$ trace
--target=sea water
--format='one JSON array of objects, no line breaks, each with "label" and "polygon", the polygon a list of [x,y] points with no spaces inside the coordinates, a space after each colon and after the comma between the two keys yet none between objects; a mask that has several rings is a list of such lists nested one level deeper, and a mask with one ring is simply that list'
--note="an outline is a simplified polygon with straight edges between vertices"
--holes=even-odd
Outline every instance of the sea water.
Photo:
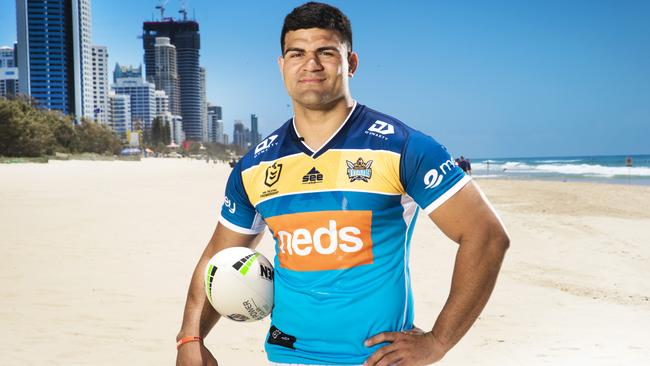
[{"label": "sea water", "polygon": [[617,155],[613,156],[586,156],[552,157],[500,158],[479,158],[471,159],[472,173],[475,177],[489,178],[542,179],[568,181],[588,181],[623,184],[650,185],[650,155]]}]

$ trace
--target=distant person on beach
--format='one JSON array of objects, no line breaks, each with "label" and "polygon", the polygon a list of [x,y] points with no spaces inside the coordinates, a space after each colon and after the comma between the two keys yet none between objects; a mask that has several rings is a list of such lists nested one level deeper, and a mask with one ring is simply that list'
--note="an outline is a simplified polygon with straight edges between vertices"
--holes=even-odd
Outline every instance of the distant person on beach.
[{"label": "distant person on beach", "polygon": [[466,163],[466,173],[470,175],[471,177],[472,173],[471,162],[469,159],[465,159]]},{"label": "distant person on beach", "polygon": [[[352,98],[349,83],[359,66],[359,57],[353,50],[350,20],[338,9],[325,4],[310,2],[298,7],[285,17],[280,39],[281,53],[278,63],[295,115],[239,160],[229,176],[219,222],[193,273],[178,339],[177,365],[217,365],[216,359],[202,342],[219,318],[204,294],[203,273],[208,260],[221,249],[234,246],[256,247],[267,225],[275,240],[274,305],[265,348],[270,365],[422,365],[437,362],[464,336],[484,308],[494,287],[509,240],[500,219],[470,177],[455,165],[448,151],[434,139],[394,118],[361,104]],[[415,327],[408,255],[413,226],[421,208],[441,230],[458,245],[450,293],[432,329],[425,331]],[[387,44],[385,51],[403,52]],[[244,353],[239,364],[247,365]]]},{"label": "distant person on beach", "polygon": [[457,163],[460,168],[461,168],[463,172],[467,173],[468,169],[468,164],[463,155],[462,157],[461,155],[460,159],[457,159]]}]

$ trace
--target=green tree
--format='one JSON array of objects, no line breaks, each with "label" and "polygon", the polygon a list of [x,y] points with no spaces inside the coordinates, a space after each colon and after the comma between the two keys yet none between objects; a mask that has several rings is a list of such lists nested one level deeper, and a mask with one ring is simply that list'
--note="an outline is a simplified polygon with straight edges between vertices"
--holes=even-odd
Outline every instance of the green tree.
[{"label": "green tree", "polygon": [[11,101],[0,97],[0,155],[11,156],[19,156],[36,157],[53,153],[56,146],[56,140],[52,131],[48,124],[49,116],[43,112],[35,108],[29,100],[24,98],[17,98]]},{"label": "green tree", "polygon": [[150,142],[151,146],[156,146],[161,143],[162,143],[162,132],[161,121],[160,117],[155,117],[152,123],[151,130],[151,140]]},{"label": "green tree", "polygon": [[165,122],[162,129],[162,141],[164,145],[169,145],[171,142],[171,130],[169,122],[165,121]]},{"label": "green tree", "polygon": [[78,146],[74,146],[78,152],[86,152],[102,154],[118,154],[121,149],[121,144],[117,135],[106,126],[98,123],[82,119],[81,123],[75,127],[78,137]]}]

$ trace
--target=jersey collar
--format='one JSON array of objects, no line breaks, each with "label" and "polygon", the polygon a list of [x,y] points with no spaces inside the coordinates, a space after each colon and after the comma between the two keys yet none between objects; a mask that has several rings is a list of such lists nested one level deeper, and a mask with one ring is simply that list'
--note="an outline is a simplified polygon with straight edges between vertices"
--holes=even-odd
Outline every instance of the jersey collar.
[{"label": "jersey collar", "polygon": [[352,108],[343,123],[339,127],[326,141],[319,149],[313,150],[305,143],[303,139],[300,135],[295,125],[295,114],[292,118],[291,129],[296,141],[298,141],[299,146],[302,151],[313,158],[316,158],[326,151],[335,141],[338,136],[342,134],[342,131],[346,130],[348,126],[354,118],[350,118],[354,115],[356,115],[358,104],[356,100],[353,100],[354,103]]}]

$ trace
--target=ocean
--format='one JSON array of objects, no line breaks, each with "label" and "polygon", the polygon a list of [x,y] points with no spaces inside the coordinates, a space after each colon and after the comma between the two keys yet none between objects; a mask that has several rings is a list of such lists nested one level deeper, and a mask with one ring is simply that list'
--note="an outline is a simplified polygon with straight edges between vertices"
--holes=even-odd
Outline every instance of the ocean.
[{"label": "ocean", "polygon": [[[650,185],[650,155],[615,155],[613,156],[586,156],[552,157],[502,158],[470,158],[472,169],[472,174],[477,177],[490,178],[537,179],[582,182],[596,182],[620,184]],[[631,159],[631,166],[627,166],[628,159]]]}]

